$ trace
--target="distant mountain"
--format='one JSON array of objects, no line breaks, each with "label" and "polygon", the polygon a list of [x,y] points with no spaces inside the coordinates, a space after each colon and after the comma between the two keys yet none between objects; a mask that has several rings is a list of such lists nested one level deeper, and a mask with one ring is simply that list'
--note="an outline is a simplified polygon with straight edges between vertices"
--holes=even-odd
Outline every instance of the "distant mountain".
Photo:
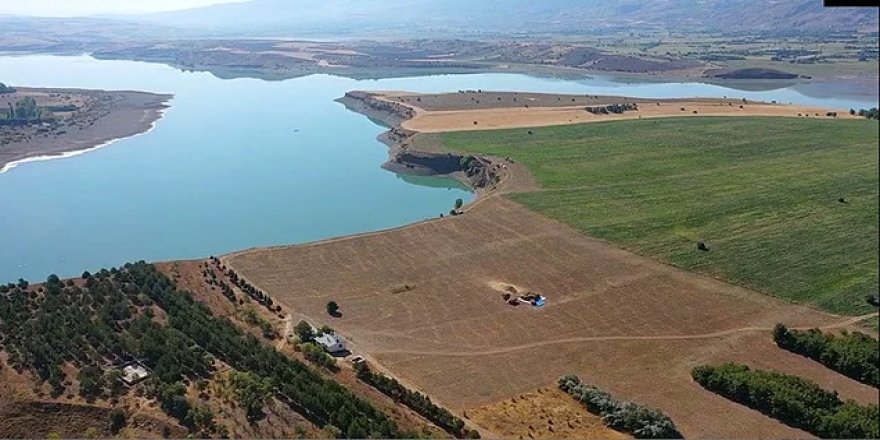
[{"label": "distant mountain", "polygon": [[141,19],[156,23],[229,35],[294,36],[303,34],[356,35],[367,31],[394,34],[417,33],[440,34],[447,32],[478,35],[546,32],[587,33],[611,27],[659,28],[728,31],[764,31],[801,33],[834,30],[876,30],[879,22],[877,8],[824,8],[820,0],[471,0],[253,0],[249,2],[218,5],[196,9],[151,15]]}]

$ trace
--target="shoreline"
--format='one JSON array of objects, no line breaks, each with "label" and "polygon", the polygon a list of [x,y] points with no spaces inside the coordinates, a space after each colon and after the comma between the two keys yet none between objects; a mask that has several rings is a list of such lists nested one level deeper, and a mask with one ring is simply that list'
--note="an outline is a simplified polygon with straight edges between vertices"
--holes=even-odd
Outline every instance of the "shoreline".
[{"label": "shoreline", "polygon": [[11,152],[0,151],[9,157],[0,156],[0,175],[25,164],[74,157],[89,153],[112,145],[117,142],[150,133],[155,129],[158,121],[162,119],[174,99],[174,95],[131,91],[108,91],[104,90],[23,88],[19,90],[29,93],[78,93],[93,97],[112,97],[108,108],[96,109],[105,112],[96,116],[92,113],[99,113],[93,108],[85,109],[85,114],[94,118],[88,126],[80,128],[79,132],[64,132],[51,139],[29,139],[3,146]]},{"label": "shoreline", "polygon": [[[491,158],[478,157],[466,157],[448,152],[432,151],[423,147],[413,148],[411,142],[420,132],[404,128],[403,124],[417,116],[419,110],[401,104],[375,99],[372,93],[353,91],[335,100],[344,105],[348,110],[363,115],[388,129],[375,138],[388,147],[388,160],[380,167],[393,173],[416,176],[428,176],[454,179],[466,185],[474,193],[474,200],[465,206],[472,205],[481,199],[487,191],[495,190],[495,186],[487,190],[490,186],[499,184],[501,179],[497,172],[501,167],[496,167]],[[468,166],[462,166],[464,162],[468,162]]]},{"label": "shoreline", "polygon": [[[58,154],[47,154],[43,155],[26,157],[21,159],[5,163],[0,168],[0,174],[5,173],[23,164],[35,162],[40,162],[74,157],[89,153],[112,145],[117,142],[148,134],[154,130],[159,120],[163,118],[168,108],[157,111],[157,117],[150,123],[150,127],[144,131],[106,141],[98,145],[79,150],[65,151]],[[174,99],[170,99],[164,103],[169,105]]]}]

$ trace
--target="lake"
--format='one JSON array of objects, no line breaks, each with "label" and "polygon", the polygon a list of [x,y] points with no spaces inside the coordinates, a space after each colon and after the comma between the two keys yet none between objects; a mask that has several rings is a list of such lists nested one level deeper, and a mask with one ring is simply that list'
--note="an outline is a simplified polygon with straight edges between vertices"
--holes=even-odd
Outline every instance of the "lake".
[{"label": "lake", "polygon": [[172,106],[150,132],[80,156],[23,164],[0,175],[0,281],[43,280],[50,272],[65,277],[141,259],[152,261],[195,258],[253,247],[299,243],[398,226],[438,216],[451,208],[457,198],[472,199],[466,187],[450,179],[399,176],[379,168],[387,158],[387,148],[374,138],[385,129],[333,101],[353,89],[440,92],[473,89],[628,95],[644,97],[728,96],[845,108],[876,107],[878,97],[843,93],[838,96],[816,96],[803,86],[755,93],[698,83],[623,83],[600,77],[571,81],[506,74],[445,75],[360,81],[323,74],[277,82],[248,79],[221,80],[208,73],[183,72],[164,65],[125,61],[99,61],[87,56],[0,56],[0,82],[17,86],[145,90],[175,94]]}]

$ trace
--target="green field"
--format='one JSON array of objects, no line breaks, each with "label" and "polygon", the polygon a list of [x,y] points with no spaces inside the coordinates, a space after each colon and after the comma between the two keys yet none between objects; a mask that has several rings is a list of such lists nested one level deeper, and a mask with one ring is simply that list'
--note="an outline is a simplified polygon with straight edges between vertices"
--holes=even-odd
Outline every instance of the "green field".
[{"label": "green field", "polygon": [[[510,195],[512,199],[532,209],[569,224],[583,232],[683,268],[711,275],[795,302],[809,303],[833,312],[855,314],[873,311],[863,297],[878,290],[878,122],[863,120],[828,120],[785,118],[711,118],[707,117],[608,122],[533,129],[533,136],[524,129],[442,134],[439,139],[448,149],[513,158],[532,170],[543,191]],[[709,252],[697,250],[699,240],[708,243]]]}]

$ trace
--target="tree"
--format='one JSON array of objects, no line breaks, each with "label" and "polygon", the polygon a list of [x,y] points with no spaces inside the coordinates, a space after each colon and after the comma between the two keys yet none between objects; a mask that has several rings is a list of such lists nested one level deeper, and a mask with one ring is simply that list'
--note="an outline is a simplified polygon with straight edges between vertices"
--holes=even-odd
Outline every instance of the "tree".
[{"label": "tree", "polygon": [[103,394],[104,384],[104,378],[102,370],[96,366],[90,365],[80,370],[77,376],[77,380],[79,381],[80,394],[88,401],[93,401],[98,398]]},{"label": "tree", "polygon": [[81,278],[84,279],[92,278],[91,277],[91,275],[89,271],[84,271],[82,274]]},{"label": "tree", "polygon": [[126,426],[127,422],[127,415],[121,408],[116,408],[111,411],[110,416],[110,429],[111,433],[115,435],[119,433],[120,430]]},{"label": "tree", "polygon": [[301,342],[310,342],[314,340],[315,335],[314,330],[310,324],[305,321],[300,321],[294,328],[294,332],[297,338]]},{"label": "tree", "polygon": [[339,310],[340,308],[338,304],[334,301],[329,301],[326,306],[326,309],[329,315],[336,317],[340,316]]},{"label": "tree", "polygon": [[17,89],[10,87],[3,83],[0,83],[0,94],[8,94],[15,93]]},{"label": "tree", "polygon": [[41,115],[41,111],[33,97],[26,97],[15,102],[15,119],[27,121],[39,120]]},{"label": "tree", "polygon": [[196,432],[201,434],[206,437],[216,429],[216,426],[213,412],[205,406],[198,405],[191,408],[186,418],[187,425],[191,426]]},{"label": "tree", "polygon": [[253,422],[262,418],[263,414],[262,410],[264,405],[271,393],[271,385],[269,381],[255,374],[248,372],[236,372],[231,373],[231,381],[236,399],[241,406],[246,410],[248,421]]}]

